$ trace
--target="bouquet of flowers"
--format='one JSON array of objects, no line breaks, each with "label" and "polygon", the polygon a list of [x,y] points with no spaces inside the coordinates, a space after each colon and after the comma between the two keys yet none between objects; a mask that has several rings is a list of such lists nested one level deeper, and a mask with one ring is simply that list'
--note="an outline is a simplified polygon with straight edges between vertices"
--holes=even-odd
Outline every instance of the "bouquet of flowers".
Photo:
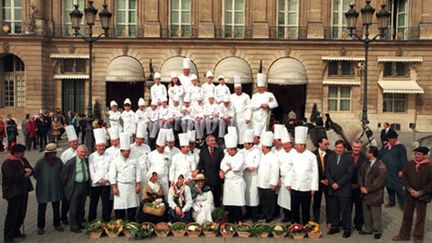
[{"label": "bouquet of flowers", "polygon": [[109,238],[117,238],[119,234],[123,231],[125,224],[122,219],[117,219],[119,220],[113,220],[105,224],[105,231]]},{"label": "bouquet of flowers", "polygon": [[223,237],[229,238],[233,238],[236,232],[236,228],[234,224],[229,223],[225,223],[220,226],[220,231]]},{"label": "bouquet of flowers", "polygon": [[203,231],[205,236],[209,238],[213,237],[217,237],[216,236],[219,231],[219,225],[217,223],[211,222],[207,222],[203,224]]},{"label": "bouquet of flowers", "polygon": [[306,226],[305,225],[305,230],[307,233],[309,238],[320,238],[322,235],[321,228],[320,230],[320,225],[318,223],[311,221],[310,220]]},{"label": "bouquet of flowers", "polygon": [[196,223],[191,223],[186,226],[186,231],[189,237],[199,237],[202,231],[202,228],[200,224]]},{"label": "bouquet of flowers", "polygon": [[102,234],[104,232],[105,222],[99,219],[95,219],[87,224],[86,228],[87,232],[88,235],[89,233],[90,238],[93,239],[99,238]]},{"label": "bouquet of flowers", "polygon": [[246,223],[242,223],[237,225],[237,233],[240,238],[249,238],[249,237],[251,234],[251,227],[252,229],[251,225],[250,225]]},{"label": "bouquet of flowers", "polygon": [[175,237],[183,237],[185,235],[186,231],[186,224],[182,222],[176,222],[171,225],[171,231]]},{"label": "bouquet of flowers", "polygon": [[289,234],[289,236],[295,239],[303,239],[305,235],[305,229],[303,225],[301,224],[291,224],[288,230]]}]

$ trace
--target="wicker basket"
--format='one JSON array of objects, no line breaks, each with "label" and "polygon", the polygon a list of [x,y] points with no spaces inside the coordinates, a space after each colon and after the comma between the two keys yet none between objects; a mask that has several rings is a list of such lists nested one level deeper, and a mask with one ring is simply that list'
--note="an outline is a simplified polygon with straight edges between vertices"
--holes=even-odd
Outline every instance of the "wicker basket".
[{"label": "wicker basket", "polygon": [[313,239],[317,239],[322,237],[322,233],[320,232],[315,232],[311,231],[309,232],[308,233],[308,237]]},{"label": "wicker basket", "polygon": [[[195,223],[191,223],[187,225],[186,226],[186,231],[189,237],[196,238],[200,236],[202,232],[202,228],[199,224]],[[188,228],[193,225],[197,226],[199,229],[199,231],[189,231]]]},{"label": "wicker basket", "polygon": [[[237,235],[241,238],[249,238],[251,234],[251,232],[249,231],[240,231],[239,228],[240,225],[237,225],[236,229],[237,231]],[[243,222],[241,226],[244,226],[249,228],[250,231],[251,227],[249,224],[245,224]]]},{"label": "wicker basket", "polygon": [[143,206],[143,212],[146,214],[148,214],[160,217],[164,215],[165,213],[165,207],[157,208]]},{"label": "wicker basket", "polygon": [[89,235],[90,239],[96,239],[100,238],[103,233],[103,231],[99,231],[101,232],[90,232]]},{"label": "wicker basket", "polygon": [[107,234],[109,238],[118,238],[118,237],[120,233],[121,232],[112,232],[106,231],[106,235]]},{"label": "wicker basket", "polygon": [[304,233],[293,233],[292,235],[293,239],[297,240],[304,239],[305,235]]},{"label": "wicker basket", "polygon": [[[233,238],[236,232],[236,226],[233,224],[229,223],[225,223],[220,226],[220,232],[223,237],[228,238]],[[234,232],[230,233],[232,232],[224,231],[223,229],[228,226],[229,226],[233,227],[234,231]]]},{"label": "wicker basket", "polygon": [[173,231],[173,230],[171,231],[174,237],[183,237],[185,235],[186,231],[185,230],[181,230]]},{"label": "wicker basket", "polygon": [[206,238],[215,238],[217,235],[217,233],[212,231],[203,231],[204,234]]},{"label": "wicker basket", "polygon": [[[163,222],[156,224],[155,229],[155,231],[154,231],[157,236],[163,238],[167,237],[170,231],[170,228],[168,224],[164,222]],[[161,231],[157,230],[158,225],[168,225],[168,229],[165,231]]]},{"label": "wicker basket", "polygon": [[153,223],[149,222],[144,222],[141,224],[141,228],[146,227],[151,228],[152,230],[149,236],[149,237],[153,235],[155,230],[155,225]]},{"label": "wicker basket", "polygon": [[[286,236],[287,232],[287,227],[284,225],[279,223],[275,223],[277,224],[272,225],[272,234],[273,238],[284,238]],[[278,232],[278,233],[275,231],[275,227],[278,226],[279,226],[283,228],[283,232]]]}]

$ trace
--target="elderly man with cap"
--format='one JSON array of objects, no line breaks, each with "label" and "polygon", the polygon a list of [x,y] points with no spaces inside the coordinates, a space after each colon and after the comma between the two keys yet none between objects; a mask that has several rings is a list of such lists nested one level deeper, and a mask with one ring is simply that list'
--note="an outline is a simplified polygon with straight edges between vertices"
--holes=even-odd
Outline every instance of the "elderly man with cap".
[{"label": "elderly man with cap", "polygon": [[228,216],[231,223],[239,223],[242,219],[242,214],[241,207],[245,205],[245,189],[246,185],[243,176],[243,172],[245,168],[245,159],[243,153],[239,152],[237,148],[237,140],[238,142],[237,134],[233,133],[229,133],[224,136],[225,143],[227,150],[227,152],[220,164],[220,168],[222,172],[222,179],[224,179],[223,196],[223,201],[224,209],[229,212]]},{"label": "elderly man with cap", "polygon": [[184,58],[183,61],[183,73],[180,75],[178,77],[185,91],[188,89],[191,84],[191,79],[190,68],[191,62],[189,58]]},{"label": "elderly man with cap", "polygon": [[416,218],[414,230],[413,232],[414,242],[417,243],[423,242],[427,207],[427,203],[431,202],[432,192],[432,165],[428,159],[429,147],[421,146],[414,149],[414,160],[409,161],[403,170],[403,177],[404,189],[406,190],[407,194],[405,198],[402,222],[400,227],[399,234],[391,238],[395,241],[402,241],[409,240],[412,226],[414,210],[416,211]]},{"label": "elderly man with cap", "polygon": [[246,184],[245,191],[246,218],[252,218],[252,221],[255,222],[259,219],[258,216],[258,212],[259,200],[257,182],[258,176],[257,171],[261,157],[261,153],[259,148],[253,144],[253,130],[249,129],[244,131],[243,142],[244,147],[240,152],[244,154],[245,164],[245,169],[243,175]]},{"label": "elderly man with cap", "polygon": [[252,121],[253,129],[261,130],[261,134],[262,133],[267,130],[269,123],[270,110],[278,107],[278,103],[273,93],[266,91],[266,82],[267,76],[263,73],[257,73],[257,88],[258,92],[253,95],[251,100],[252,116]]},{"label": "elderly man with cap", "polygon": [[207,222],[213,222],[212,215],[214,208],[213,195],[209,186],[205,184],[205,176],[202,174],[198,174],[194,179],[194,183],[190,186],[193,203],[192,207],[193,211],[192,215],[194,220],[199,224],[203,224]]},{"label": "elderly man with cap", "polygon": [[181,130],[181,123],[183,114],[182,114],[180,102],[180,98],[177,96],[175,96],[169,106],[169,121],[171,125],[172,123],[172,127],[176,133],[179,133]]},{"label": "elderly man with cap", "polygon": [[183,102],[183,105],[181,109],[182,113],[181,124],[182,130],[183,132],[187,132],[193,130],[194,122],[194,120],[192,112],[191,100],[189,96],[190,95],[185,95]]},{"label": "elderly man with cap", "polygon": [[169,154],[165,151],[166,139],[165,129],[161,129],[161,130],[156,141],[156,149],[148,154],[148,173],[147,178],[150,178],[152,172],[156,172],[158,176],[158,181],[162,186],[164,190],[166,200],[168,195],[169,181],[169,168],[171,163]]},{"label": "elderly man with cap", "polygon": [[177,179],[179,175],[183,175],[185,179],[185,184],[189,185],[192,179],[192,172],[196,170],[196,166],[194,162],[194,156],[190,152],[189,141],[189,137],[188,133],[179,133],[180,152],[176,154],[172,157],[172,161],[169,170],[169,178],[172,184],[175,177]]},{"label": "elderly man with cap", "polygon": [[14,242],[14,238],[22,238],[26,236],[19,231],[22,224],[23,225],[26,214],[28,198],[28,192],[34,190],[30,180],[33,170],[28,160],[24,157],[26,148],[23,144],[17,144],[10,149],[10,153],[2,164],[2,186],[3,198],[7,200],[7,207],[4,225],[4,242]]},{"label": "elderly man with cap", "polygon": [[149,133],[149,144],[153,149],[153,144],[155,139],[159,132],[160,127],[159,126],[159,114],[158,105],[156,100],[152,100],[151,103],[150,107],[146,107],[146,115],[147,119],[145,122],[147,126]]},{"label": "elderly man with cap", "polygon": [[162,97],[164,98],[161,98],[161,104],[158,108],[159,116],[159,128],[163,128],[165,129],[174,127],[172,126],[174,125],[170,122],[172,121],[171,119],[172,117],[170,111],[169,113],[169,108],[166,97]]},{"label": "elderly man with cap", "polygon": [[[311,199],[315,191],[318,191],[318,169],[316,157],[313,153],[306,149],[306,144],[308,128],[303,126],[297,126],[295,129],[295,150],[292,151],[288,157],[287,166],[288,170],[285,178],[285,190],[291,191],[291,200],[292,222],[297,223],[307,224],[310,219],[310,215]],[[302,213],[302,215],[300,219],[300,209]]]},{"label": "elderly man with cap", "polygon": [[118,109],[118,105],[116,101],[112,100],[110,103],[110,110],[107,114],[110,127],[119,126],[120,128],[120,130],[122,130],[121,125],[121,114],[122,114]]},{"label": "elderly man with cap", "polygon": [[131,152],[130,156],[131,156],[138,161],[140,167],[141,173],[141,183],[142,187],[148,180],[147,176],[148,170],[147,172],[148,166],[148,155],[151,151],[151,147],[144,143],[145,142],[145,138],[147,134],[146,128],[144,124],[138,124],[136,138],[135,137],[135,141],[136,142],[131,145]]},{"label": "elderly man with cap", "polygon": [[223,103],[219,104],[219,139],[222,139],[226,133],[227,127],[228,126],[234,126],[235,124],[235,114],[236,112],[234,107],[230,101],[230,97],[231,96],[227,95],[222,98]]},{"label": "elderly man with cap", "polygon": [[139,204],[139,199],[141,176],[140,167],[137,160],[130,155],[131,150],[130,145],[130,141],[127,133],[120,133],[120,151],[121,155],[115,158],[111,163],[109,171],[109,176],[111,184],[112,192],[114,196],[114,209],[116,218],[129,221],[134,221],[136,217],[136,211]]},{"label": "elderly man with cap", "polygon": [[105,131],[103,128],[93,129],[95,140],[95,151],[88,157],[89,163],[90,177],[91,179],[90,196],[89,212],[88,217],[89,222],[96,218],[99,199],[101,199],[102,205],[102,219],[107,222],[110,220],[111,211],[110,198],[110,187],[109,170],[111,161],[111,157],[109,153],[106,153],[106,140]]},{"label": "elderly man with cap", "polygon": [[174,104],[173,103],[175,97],[183,98],[184,94],[184,89],[179,80],[176,73],[174,72],[172,72],[170,78],[170,83],[168,86],[168,91],[169,105],[170,107]]},{"label": "elderly man with cap", "polygon": [[205,105],[204,108],[204,115],[206,135],[215,134],[217,127],[218,129],[219,121],[219,106],[215,101],[214,94],[209,94],[208,101]]},{"label": "elderly man with cap", "polygon": [[282,127],[281,131],[279,131],[280,135],[280,140],[282,148],[278,155],[279,163],[280,168],[279,168],[281,188],[278,194],[277,203],[283,210],[284,216],[281,222],[290,222],[292,218],[291,211],[291,197],[290,193],[286,188],[286,181],[291,169],[288,162],[290,159],[291,154],[295,150],[292,150],[293,144],[290,138],[288,131],[286,127]]},{"label": "elderly man with cap", "polygon": [[152,85],[150,90],[151,98],[152,101],[156,101],[158,105],[162,105],[161,104],[163,98],[167,99],[167,90],[165,85],[163,84],[161,84],[161,76],[159,72],[156,72],[154,75],[154,84]]},{"label": "elderly man with cap", "polygon": [[131,138],[132,139],[135,134],[136,126],[135,119],[135,115],[134,111],[131,110],[131,102],[129,98],[126,98],[124,102],[124,110],[121,115],[121,118],[123,122],[123,132],[128,133]]},{"label": "elderly man with cap", "polygon": [[36,180],[36,197],[38,204],[38,211],[37,234],[43,234],[45,226],[45,219],[47,204],[51,202],[53,213],[53,225],[55,229],[60,232],[64,231],[64,229],[61,225],[60,218],[60,202],[63,197],[63,189],[60,175],[63,165],[63,163],[60,158],[56,156],[58,151],[61,151],[55,143],[51,143],[46,146],[44,152],[44,157],[39,160],[36,164],[33,175]]},{"label": "elderly man with cap", "polygon": [[199,95],[197,99],[197,102],[192,105],[192,115],[194,118],[194,126],[196,133],[198,141],[200,144],[204,136],[205,125],[204,110],[205,106],[203,100],[203,96]]},{"label": "elderly man with cap", "polygon": [[235,120],[237,124],[237,130],[239,137],[239,143],[243,142],[244,131],[251,128],[251,120],[252,112],[250,104],[250,96],[242,91],[241,77],[237,75],[234,78],[234,93],[230,97],[231,103],[233,104],[235,111]]},{"label": "elderly man with cap", "polygon": [[225,78],[222,76],[218,76],[218,83],[219,83],[215,88],[214,92],[216,103],[220,104],[221,103],[223,102],[223,98],[230,95],[231,93],[228,86],[225,83]]},{"label": "elderly man with cap", "polygon": [[215,86],[213,82],[213,74],[211,71],[207,71],[206,76],[206,83],[205,83],[200,87],[202,87],[203,95],[205,103],[207,103],[210,96],[214,96],[215,88]]},{"label": "elderly man with cap", "polygon": [[257,173],[258,175],[257,182],[260,204],[261,210],[265,219],[267,223],[271,222],[273,219],[274,211],[275,191],[278,184],[279,178],[279,165],[278,160],[275,154],[271,151],[273,143],[273,133],[268,131],[264,133],[262,138],[261,145],[261,150],[262,152]]},{"label": "elderly man with cap", "polygon": [[381,152],[381,158],[387,168],[387,173],[385,182],[388,195],[388,202],[384,207],[394,207],[396,204],[395,196],[397,196],[397,200],[401,209],[403,209],[404,196],[403,187],[402,172],[408,160],[407,157],[407,152],[405,147],[398,139],[398,134],[394,130],[390,130],[387,134],[387,139],[388,141],[385,146],[382,147]]}]

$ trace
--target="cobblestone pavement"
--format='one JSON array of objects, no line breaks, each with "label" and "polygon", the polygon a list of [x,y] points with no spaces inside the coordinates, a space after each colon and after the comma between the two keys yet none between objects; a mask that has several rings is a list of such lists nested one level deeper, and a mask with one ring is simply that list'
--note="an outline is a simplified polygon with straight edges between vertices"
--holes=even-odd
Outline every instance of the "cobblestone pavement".
[{"label": "cobblestone pavement", "polygon": [[[27,237],[19,242],[110,242],[126,242],[128,238],[122,237],[115,239],[105,237],[95,240],[89,240],[88,236],[84,233],[78,234],[70,232],[69,228],[65,227],[65,232],[59,232],[55,231],[52,225],[52,214],[51,207],[48,206],[46,218],[47,218],[47,225],[45,234],[40,236],[36,234],[37,214],[37,204],[34,191],[30,193],[27,214],[25,221],[24,230]],[[324,232],[324,237],[318,240],[314,239],[308,239],[302,240],[308,242],[333,242],[337,241],[365,243],[366,242],[392,242],[391,237],[397,234],[401,223],[402,213],[399,208],[383,208],[383,235],[381,240],[375,240],[369,235],[365,236],[359,235],[357,231],[353,231],[352,236],[348,239],[342,239],[342,233],[330,236],[325,235],[326,227],[324,224],[321,225]],[[172,237],[166,238],[151,238],[151,241],[158,242],[177,241],[178,243],[189,242],[254,242],[281,242],[289,239],[272,239],[274,238],[262,239],[253,238],[247,239],[237,238],[229,239],[225,239],[221,237],[213,238],[205,238],[203,236],[199,238],[176,238]],[[424,242],[432,242],[432,204],[429,204],[425,232],[425,237]],[[0,205],[0,223],[1,235],[0,239],[3,239],[4,220],[6,212],[7,202],[2,199]],[[43,155],[33,149],[25,155],[33,165]],[[407,139],[403,142],[409,149],[412,139],[412,135],[406,135]],[[0,153],[0,160],[1,162],[6,158],[6,153]],[[62,148],[66,146],[64,139],[61,143]],[[36,185],[34,179],[32,184]],[[86,209],[88,209],[88,199]],[[21,137],[19,141],[23,139]],[[149,239],[145,239],[147,242]]]}]

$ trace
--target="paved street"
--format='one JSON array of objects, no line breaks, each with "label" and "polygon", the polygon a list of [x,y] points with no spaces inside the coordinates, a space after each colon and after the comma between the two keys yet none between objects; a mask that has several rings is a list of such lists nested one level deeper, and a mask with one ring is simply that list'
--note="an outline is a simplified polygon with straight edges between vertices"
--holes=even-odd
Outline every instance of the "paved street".
[{"label": "paved street", "polygon": [[[85,233],[79,234],[73,233],[66,227],[66,231],[62,233],[56,232],[51,224],[52,220],[51,208],[48,205],[47,214],[47,225],[46,232],[43,236],[36,235],[37,209],[37,205],[34,191],[30,193],[26,220],[25,221],[25,233],[28,237],[21,242],[77,242],[90,241]],[[392,242],[391,237],[397,234],[401,221],[402,214],[399,208],[383,208],[383,223],[384,231],[382,239],[378,242]],[[254,238],[248,239],[241,239],[237,238],[231,239],[225,239],[221,237],[208,239],[203,237],[198,239],[182,238],[175,238],[171,237],[166,239],[160,238],[151,238],[156,242],[163,242],[175,240],[179,242],[219,242],[223,241],[234,242],[281,242],[287,239],[258,239]],[[374,242],[372,236],[361,236],[354,230],[352,237],[347,240],[343,239],[341,234],[330,236],[325,235],[319,242],[331,242],[344,240],[344,242]],[[430,203],[428,209],[428,213],[425,232],[426,233],[424,242],[432,242],[432,207]],[[2,230],[1,239],[3,239],[4,220],[6,212],[6,201],[2,199],[0,210],[0,229]],[[33,165],[42,154],[32,150],[25,155]],[[111,239],[106,237],[91,242],[125,242],[128,240],[124,237],[116,239]],[[410,146],[413,136],[409,134],[401,136],[402,142],[407,145],[410,150]],[[0,160],[3,161],[7,153],[0,153]],[[318,240],[311,239],[307,239],[306,242],[313,242]],[[64,148],[65,144],[63,139],[62,145]],[[322,225],[325,233],[326,231],[325,226]]]}]

